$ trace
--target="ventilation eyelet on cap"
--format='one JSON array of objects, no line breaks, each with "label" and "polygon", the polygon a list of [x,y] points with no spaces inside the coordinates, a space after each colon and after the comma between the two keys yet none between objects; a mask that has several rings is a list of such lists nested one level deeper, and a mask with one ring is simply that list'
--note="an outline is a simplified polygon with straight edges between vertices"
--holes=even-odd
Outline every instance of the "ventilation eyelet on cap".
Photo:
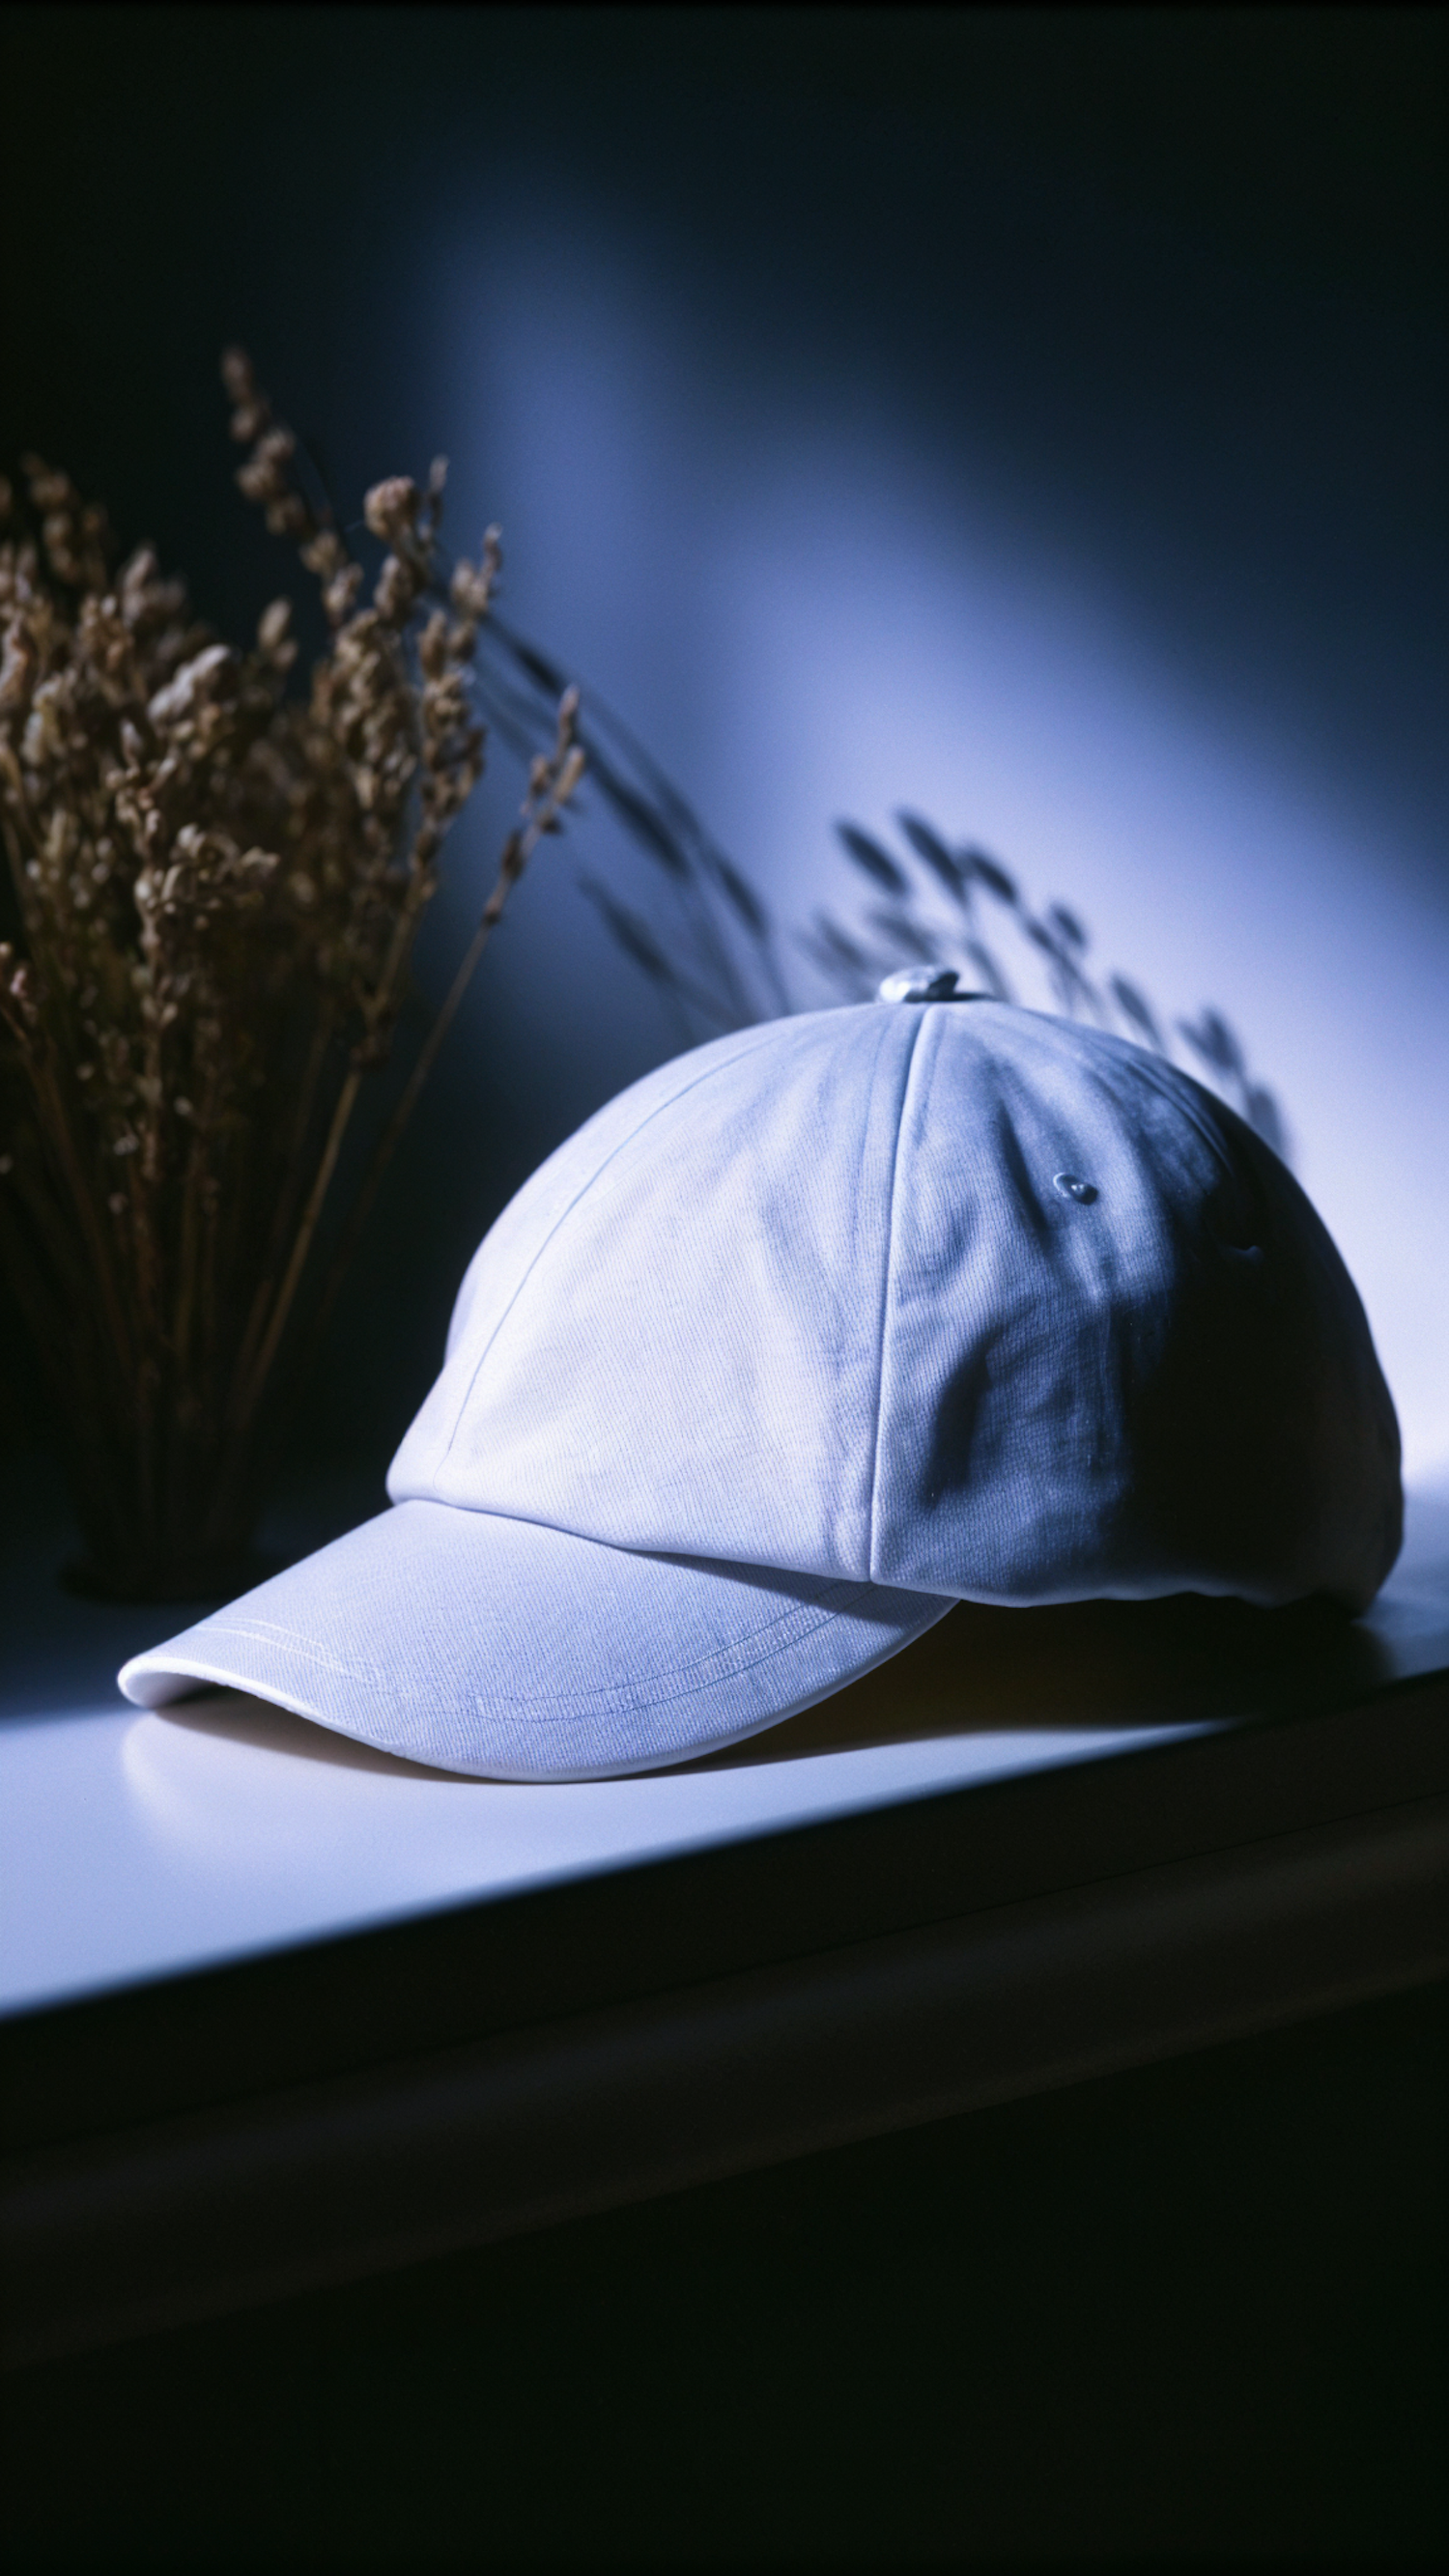
[{"label": "ventilation eyelet on cap", "polygon": [[1097,1188],[1091,1182],[1066,1171],[1055,1174],[1053,1185],[1060,1195],[1076,1203],[1086,1205],[1095,1201],[1098,1195]]}]

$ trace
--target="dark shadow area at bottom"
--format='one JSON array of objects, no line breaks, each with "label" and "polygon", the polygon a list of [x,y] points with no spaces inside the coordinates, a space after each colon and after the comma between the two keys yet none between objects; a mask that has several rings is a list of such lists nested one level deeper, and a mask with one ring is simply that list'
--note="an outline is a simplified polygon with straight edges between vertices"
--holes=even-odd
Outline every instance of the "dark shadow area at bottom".
[{"label": "dark shadow area at bottom", "polygon": [[1041,2564],[1255,2560],[1417,2565],[1445,2544],[1446,2211],[1449,2207],[1449,1988],[1441,1987],[593,2219],[412,2271],[17,2375],[5,2391],[7,2566],[20,2569]]}]

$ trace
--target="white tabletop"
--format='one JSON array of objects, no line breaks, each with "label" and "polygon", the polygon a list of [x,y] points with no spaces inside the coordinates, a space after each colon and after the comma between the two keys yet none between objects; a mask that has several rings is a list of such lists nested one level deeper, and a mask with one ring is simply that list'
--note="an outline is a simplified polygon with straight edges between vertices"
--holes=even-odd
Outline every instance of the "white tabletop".
[{"label": "white tabletop", "polygon": [[[990,1704],[942,1714],[939,1698],[882,1724],[890,1667],[874,1679],[869,1724],[841,1701],[703,1765],[620,1780],[544,1786],[465,1780],[394,1760],[239,1693],[219,1693],[147,1713],[122,1702],[107,1677],[124,1654],[150,1639],[158,1614],[69,1601],[53,1583],[54,1549],[39,1539],[11,1550],[0,1620],[9,1652],[0,1719],[0,2009],[11,2011],[315,1939],[466,1900],[489,1897],[1046,1767],[1100,1760],[1197,1731],[1208,1721],[1108,1725],[1041,1710],[1030,1724],[994,1721]],[[1442,1581],[1429,1579],[1449,1551],[1449,1496],[1419,1498],[1403,1563],[1367,1622],[1404,1673],[1449,1662]]]}]

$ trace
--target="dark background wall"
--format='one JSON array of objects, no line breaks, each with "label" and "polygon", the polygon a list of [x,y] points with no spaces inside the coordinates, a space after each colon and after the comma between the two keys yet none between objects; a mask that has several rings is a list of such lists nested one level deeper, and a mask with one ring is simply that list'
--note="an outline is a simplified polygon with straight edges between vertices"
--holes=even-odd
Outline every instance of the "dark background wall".
[{"label": "dark background wall", "polygon": [[[800,910],[839,881],[830,816],[921,802],[1074,898],[1173,1007],[1223,1000],[1284,1092],[1308,1178],[1332,1211],[1432,1460],[1449,1240],[1441,1013],[1449,940],[1443,823],[1442,16],[1428,11],[9,9],[0,14],[4,156],[0,458],[47,450],[190,576],[205,613],[243,630],[284,570],[234,491],[214,365],[224,340],[243,338],[342,493],[450,450],[462,533],[505,522],[513,615],[624,709],[778,904]],[[1443,1998],[1413,1998],[337,2294],[36,2373],[9,2394],[6,2519],[17,2565],[815,2562],[1202,2555],[1416,2563],[1443,2541]],[[681,1040],[575,895],[569,851],[525,886],[389,1192],[305,1430],[313,1451],[379,1466],[429,1381],[460,1268],[498,1202],[593,1103]],[[421,980],[435,992],[519,787],[504,758],[457,843]],[[0,1438],[35,1433],[13,1328],[4,1324]],[[623,880],[640,862],[591,815],[572,850]],[[1137,809],[1100,784],[1159,764]]]},{"label": "dark background wall", "polygon": [[[1449,1228],[1412,1106],[1447,1075],[1427,1062],[1433,976],[1449,967],[1445,815],[1441,16],[1420,10],[10,10],[0,23],[7,135],[0,455],[40,447],[105,497],[124,537],[151,536],[224,629],[243,630],[291,570],[233,490],[215,356],[240,337],[347,501],[379,474],[452,453],[459,542],[495,515],[506,525],[511,615],[620,706],[779,905],[799,913],[840,878],[830,815],[924,802],[949,829],[992,833],[1105,924],[1121,963],[1164,984],[1167,1007],[1234,1006],[1296,1118],[1307,1179],[1342,1237],[1427,1458],[1449,1443],[1430,1395],[1443,1337],[1365,1175],[1416,1191],[1420,1264]],[[594,813],[519,896],[384,1204],[311,1411],[310,1445],[383,1459],[431,1377],[460,1268],[500,1200],[595,1102],[682,1040],[572,888],[579,860],[625,884],[640,862]],[[485,878],[519,780],[503,756],[462,831],[419,974],[434,993]],[[1101,780],[1157,763],[1162,779],[1136,812]],[[1199,837],[1163,842],[1164,817],[1197,813]],[[1335,1069],[1355,1050],[1368,1069],[1345,1099]]]}]

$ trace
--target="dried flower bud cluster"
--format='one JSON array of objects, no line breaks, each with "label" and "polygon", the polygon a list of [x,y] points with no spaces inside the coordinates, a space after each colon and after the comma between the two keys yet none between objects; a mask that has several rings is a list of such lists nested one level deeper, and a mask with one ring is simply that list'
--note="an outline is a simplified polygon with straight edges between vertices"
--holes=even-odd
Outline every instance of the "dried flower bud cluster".
[{"label": "dried flower bud cluster", "polygon": [[[248,451],[237,481],[318,582],[331,640],[301,695],[286,686],[297,655],[289,600],[271,602],[249,650],[237,651],[194,620],[183,583],[163,577],[149,547],[114,568],[103,515],[40,458],[22,461],[28,508],[0,482],[0,822],[16,890],[24,952],[0,946],[0,1244],[73,1418],[77,1450],[111,1458],[110,1500],[92,1511],[91,1548],[114,1564],[224,1550],[226,1513],[245,1515],[238,1470],[283,1342],[361,1077],[388,1055],[417,926],[436,885],[440,845],[483,770],[483,730],[469,696],[469,663],[499,575],[497,531],[444,582],[437,557],[445,468],[436,464],[425,488],[397,476],[367,493],[365,523],[387,550],[368,593],[363,567],[297,487],[293,433],[275,419],[243,352],[224,359],[233,435]],[[554,823],[578,769],[547,789]]]}]

